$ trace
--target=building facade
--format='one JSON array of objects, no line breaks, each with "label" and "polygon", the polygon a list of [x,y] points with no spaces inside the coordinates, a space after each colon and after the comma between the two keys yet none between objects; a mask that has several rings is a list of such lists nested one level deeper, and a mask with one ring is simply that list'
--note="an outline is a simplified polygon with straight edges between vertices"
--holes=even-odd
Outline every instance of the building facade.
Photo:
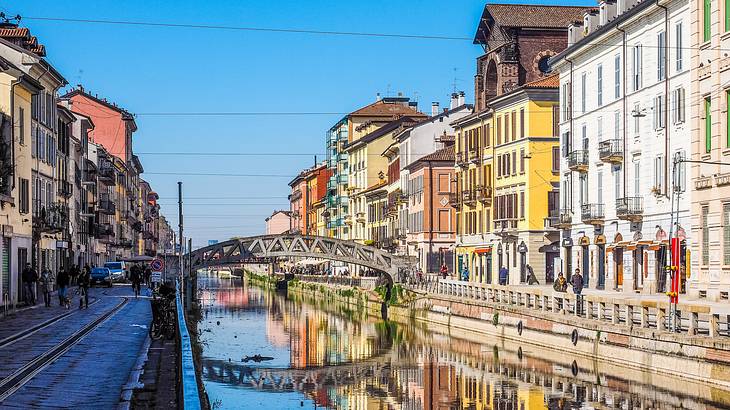
[{"label": "building facade", "polygon": [[291,228],[291,218],[290,211],[285,211],[279,210],[273,212],[271,216],[267,217],[265,220],[265,234],[269,235],[273,235],[285,233],[290,232]]},{"label": "building facade", "polygon": [[[686,277],[688,263],[686,251],[691,242],[689,228],[690,194],[687,190],[687,174],[683,163],[674,164],[676,158],[687,158],[690,148],[690,126],[687,122],[686,93],[692,88],[684,44],[689,44],[690,15],[688,1],[678,0],[658,4],[654,2],[601,2],[598,11],[585,12],[582,20],[571,25],[568,34],[569,47],[551,62],[560,75],[561,97],[561,207],[558,226],[562,229],[562,271],[567,274],[580,269],[588,287],[622,290],[626,292],[661,293],[667,291],[668,238],[678,236],[681,240],[681,276]],[[594,48],[595,41],[607,46]]]}]

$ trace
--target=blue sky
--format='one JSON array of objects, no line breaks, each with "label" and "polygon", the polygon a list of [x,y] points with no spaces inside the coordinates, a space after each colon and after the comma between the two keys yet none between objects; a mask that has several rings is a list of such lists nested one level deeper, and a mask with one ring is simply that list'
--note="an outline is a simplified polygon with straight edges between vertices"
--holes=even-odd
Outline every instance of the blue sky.
[{"label": "blue sky", "polygon": [[[82,83],[91,92],[112,100],[139,116],[134,145],[148,174],[144,176],[161,195],[162,212],[177,225],[176,180],[184,182],[186,236],[192,236],[196,247],[209,240],[262,233],[264,217],[276,209],[287,209],[288,177],[228,177],[152,175],[156,172],[171,172],[293,175],[314,162],[313,154],[324,154],[324,132],[338,119],[338,115],[280,116],[155,116],[141,114],[163,112],[348,112],[375,100],[376,93],[417,97],[420,109],[429,110],[432,100],[447,104],[454,82],[472,102],[475,61],[482,48],[467,41],[382,38],[240,31],[164,28],[41,21],[30,17],[123,20],[179,23],[472,37],[484,4],[484,0],[436,1],[220,1],[96,1],[76,0],[69,2],[25,1],[0,7],[4,12],[28,17],[24,22],[46,47],[49,61],[73,84]],[[195,156],[159,155],[173,152],[270,153],[274,156]]]}]

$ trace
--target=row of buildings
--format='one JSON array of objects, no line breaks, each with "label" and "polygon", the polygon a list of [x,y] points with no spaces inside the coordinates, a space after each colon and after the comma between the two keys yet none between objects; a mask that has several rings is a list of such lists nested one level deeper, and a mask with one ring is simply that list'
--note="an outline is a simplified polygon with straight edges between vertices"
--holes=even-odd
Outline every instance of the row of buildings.
[{"label": "row of buildings", "polygon": [[0,291],[4,303],[13,306],[22,300],[21,272],[28,262],[38,271],[49,269],[54,272],[75,265],[100,265],[109,260],[118,260],[141,255],[155,256],[171,244],[172,234],[168,223],[160,213],[157,195],[148,182],[142,180],[143,166],[132,150],[132,137],[137,128],[133,115],[124,109],[77,86],[62,94],[68,82],[45,58],[47,50],[27,29],[7,21],[0,25],[0,259]]},{"label": "row of buildings", "polygon": [[[454,93],[450,106],[442,111],[435,102],[428,116],[406,97],[382,98],[340,119],[326,134],[327,160],[301,173],[291,184],[291,231],[358,241],[416,257],[421,270],[435,273],[443,263],[458,277],[481,283],[497,283],[500,270],[508,270],[508,284],[525,284],[531,269],[541,283],[551,283],[560,271],[567,275],[579,268],[591,288],[650,294],[668,291],[669,239],[676,238],[680,244],[680,291],[698,299],[727,300],[730,278],[730,148],[728,105],[730,98],[730,58],[721,51],[730,47],[730,9],[718,0],[691,3],[685,0],[600,0],[598,7],[487,4],[477,25],[474,41],[485,52],[476,59],[473,105],[464,103],[463,93]],[[305,183],[310,177],[326,183],[326,190],[313,193]]]}]

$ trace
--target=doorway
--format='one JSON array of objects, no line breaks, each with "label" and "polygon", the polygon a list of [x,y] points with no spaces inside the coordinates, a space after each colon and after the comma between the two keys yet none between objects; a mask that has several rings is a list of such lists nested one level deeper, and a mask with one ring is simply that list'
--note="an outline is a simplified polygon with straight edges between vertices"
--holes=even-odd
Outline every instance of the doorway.
[{"label": "doorway", "polygon": [[569,281],[572,274],[572,248],[571,246],[567,246],[566,248],[565,246],[565,270],[564,274],[565,278]]},{"label": "doorway", "polygon": [[485,257],[486,261],[486,265],[485,269],[486,273],[486,283],[491,284],[492,284],[492,257],[491,253],[487,253]]},{"label": "doorway", "polygon": [[605,272],[606,252],[604,243],[603,244],[598,245],[598,278],[597,289],[605,289]]},{"label": "doorway", "polygon": [[623,285],[623,248],[616,247],[613,252],[614,258],[615,289],[618,290],[622,289]]},{"label": "doorway", "polygon": [[634,283],[633,290],[640,290],[643,288],[644,270],[644,255],[642,249],[637,247],[637,249],[633,250],[633,277]]},{"label": "doorway", "polygon": [[655,271],[655,275],[657,279],[657,293],[663,293],[667,291],[667,273],[666,269],[667,263],[667,247],[662,245],[655,252],[656,266]]},{"label": "doorway", "polygon": [[582,269],[584,287],[588,289],[589,285],[590,260],[589,245],[581,245],[582,263]]},{"label": "doorway", "polygon": [[28,261],[28,249],[19,247],[17,250],[17,284],[18,282],[17,291],[17,301],[23,300],[22,272],[26,265]]},{"label": "doorway", "polygon": [[526,253],[524,252],[520,252],[520,283],[525,283],[527,282],[526,261]]},{"label": "doorway", "polygon": [[555,252],[546,252],[545,255],[546,276],[545,279],[546,283],[553,283],[555,278],[555,260],[559,258],[559,253]]}]

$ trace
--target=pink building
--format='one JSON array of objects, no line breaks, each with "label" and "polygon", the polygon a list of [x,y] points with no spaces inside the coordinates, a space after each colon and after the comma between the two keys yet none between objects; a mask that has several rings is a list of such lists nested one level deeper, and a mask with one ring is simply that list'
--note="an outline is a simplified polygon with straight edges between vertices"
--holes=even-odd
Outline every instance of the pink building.
[{"label": "pink building", "polygon": [[454,164],[455,158],[453,146],[448,146],[421,158],[405,167],[409,172],[408,191],[409,195],[407,243],[411,251],[417,255],[419,262],[419,267],[425,272],[438,272],[442,264],[446,264],[450,272],[453,272],[452,259],[455,241],[455,216],[454,209],[450,206],[449,195],[454,189]]},{"label": "pink building", "polygon": [[266,234],[279,234],[288,232],[291,228],[291,212],[289,211],[278,210],[274,211],[272,215],[265,219],[266,227]]},{"label": "pink building", "polygon": [[288,197],[290,204],[291,230],[292,232],[301,233],[305,233],[306,229],[306,224],[305,220],[308,212],[306,205],[308,202],[307,177],[309,170],[305,170],[295,177],[289,184],[293,192]]}]

